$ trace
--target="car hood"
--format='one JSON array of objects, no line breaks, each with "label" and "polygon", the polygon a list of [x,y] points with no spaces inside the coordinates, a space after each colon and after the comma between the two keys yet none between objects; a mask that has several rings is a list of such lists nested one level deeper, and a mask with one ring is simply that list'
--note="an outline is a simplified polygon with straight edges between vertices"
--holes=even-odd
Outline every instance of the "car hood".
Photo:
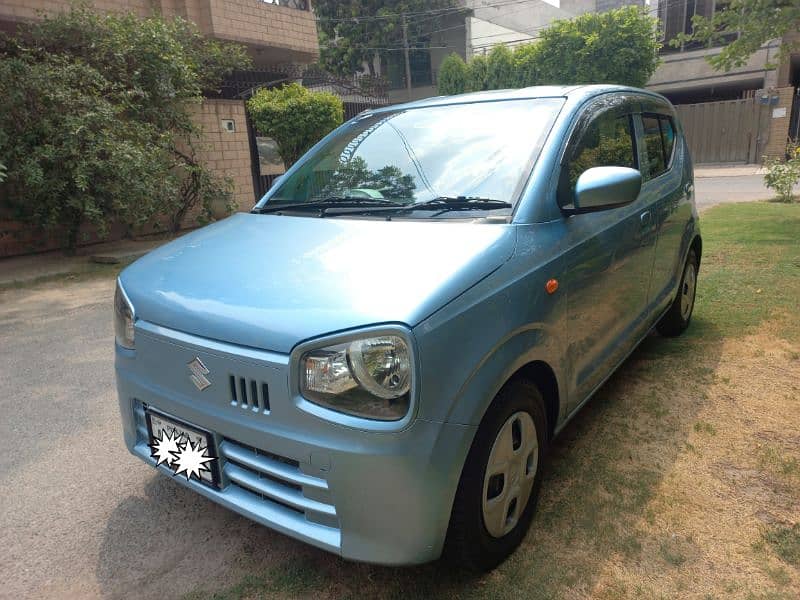
[{"label": "car hood", "polygon": [[399,322],[413,326],[498,268],[513,254],[515,229],[509,225],[435,221],[394,221],[239,214],[184,236],[144,256],[122,272],[120,280],[133,305],[136,318],[198,336],[278,352],[289,352],[297,343],[320,335],[378,323]]}]

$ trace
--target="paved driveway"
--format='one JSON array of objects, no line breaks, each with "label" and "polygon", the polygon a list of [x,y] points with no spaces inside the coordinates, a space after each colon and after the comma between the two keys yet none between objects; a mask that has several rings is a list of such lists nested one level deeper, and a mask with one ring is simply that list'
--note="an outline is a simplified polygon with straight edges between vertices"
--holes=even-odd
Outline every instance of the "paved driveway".
[{"label": "paved driveway", "polygon": [[245,544],[262,549],[265,554],[283,555],[311,551],[297,542],[252,523],[188,491],[129,455],[123,444],[114,389],[111,310],[113,279],[105,279],[84,283],[59,284],[47,289],[0,291],[0,535],[0,598],[48,598],[97,597],[172,598],[211,582],[226,583]]}]

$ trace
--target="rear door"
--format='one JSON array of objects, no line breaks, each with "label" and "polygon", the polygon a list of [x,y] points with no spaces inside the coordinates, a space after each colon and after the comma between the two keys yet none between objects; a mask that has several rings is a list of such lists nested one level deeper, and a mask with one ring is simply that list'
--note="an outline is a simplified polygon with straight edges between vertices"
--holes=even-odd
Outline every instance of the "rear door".
[{"label": "rear door", "polygon": [[[649,196],[642,193],[636,201],[623,207],[565,217],[565,243],[567,307],[567,327],[570,397],[571,409],[592,392],[627,354],[647,329],[646,311],[655,240]],[[636,145],[635,116],[639,109],[638,102],[618,97],[603,97],[589,107],[568,144],[560,172],[558,198],[562,206],[572,201],[575,182],[586,169],[599,166],[620,166],[639,168],[639,153]]]}]

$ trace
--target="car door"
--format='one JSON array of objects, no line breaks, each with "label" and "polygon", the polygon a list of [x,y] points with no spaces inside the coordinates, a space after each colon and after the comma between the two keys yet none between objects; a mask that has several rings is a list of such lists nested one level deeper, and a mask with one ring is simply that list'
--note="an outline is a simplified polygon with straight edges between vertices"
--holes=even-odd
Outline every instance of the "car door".
[{"label": "car door", "polygon": [[[635,202],[621,207],[565,217],[565,281],[567,297],[567,355],[569,366],[570,405],[572,409],[593,392],[628,353],[648,328],[645,317],[655,241],[655,233],[648,196],[641,193]],[[605,98],[588,108],[568,143],[559,175],[559,203],[564,206],[572,201],[576,179],[587,169],[600,166],[622,166],[639,169],[634,120],[639,104],[632,100],[611,102]]]},{"label": "car door", "polygon": [[657,231],[656,249],[654,253],[649,300],[654,320],[667,304],[681,274],[682,242],[686,229],[686,224],[692,219],[691,199],[693,191],[691,180],[684,172],[684,147],[680,140],[676,122],[667,107],[647,107],[640,117],[642,137],[641,153],[644,157],[642,170],[645,180],[641,191],[653,198],[655,202],[652,212]]}]

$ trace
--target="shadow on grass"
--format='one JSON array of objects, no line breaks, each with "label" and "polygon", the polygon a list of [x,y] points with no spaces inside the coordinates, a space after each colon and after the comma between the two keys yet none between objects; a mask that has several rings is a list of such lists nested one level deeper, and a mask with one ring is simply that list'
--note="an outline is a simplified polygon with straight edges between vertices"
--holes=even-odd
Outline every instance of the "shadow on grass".
[{"label": "shadow on grass", "polygon": [[[417,567],[391,568],[348,562],[254,524],[156,477],[149,487],[147,498],[120,505],[106,532],[98,576],[111,596],[120,593],[119,579],[170,579],[179,559],[131,565],[123,558],[141,544],[143,553],[155,543],[149,538],[164,526],[176,545],[204,564],[226,566],[220,580],[209,573],[183,588],[194,598],[308,597],[323,598],[502,598],[509,597],[548,598],[592,593],[609,560],[635,561],[641,558],[644,535],[640,528],[655,517],[647,506],[681,450],[704,403],[721,351],[722,339],[713,323],[698,314],[685,338],[667,339],[650,335],[561,433],[552,446],[539,505],[530,532],[517,552],[494,572],[480,576],[467,573],[440,562]],[[682,555],[662,545],[663,568],[678,568]],[[622,594],[613,588],[607,591],[612,596]],[[147,524],[139,533],[134,524]]]}]

